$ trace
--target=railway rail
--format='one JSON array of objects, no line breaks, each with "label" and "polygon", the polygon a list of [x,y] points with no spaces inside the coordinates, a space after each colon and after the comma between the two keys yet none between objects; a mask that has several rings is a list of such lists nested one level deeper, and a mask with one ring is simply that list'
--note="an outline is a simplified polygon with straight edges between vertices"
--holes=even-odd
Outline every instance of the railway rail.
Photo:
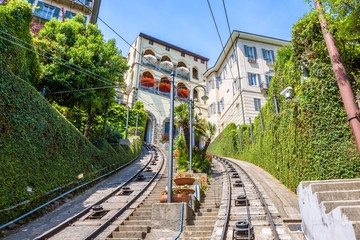
[{"label": "railway rail", "polygon": [[[162,152],[155,147],[150,145],[144,145],[150,154],[150,158],[144,166],[127,180],[119,185],[111,192],[91,204],[83,210],[75,215],[39,236],[35,238],[36,240],[51,239],[62,239],[71,236],[80,239],[94,239],[131,206],[155,180],[158,175],[164,166],[165,158]],[[80,235],[75,237],[78,233]]]},{"label": "railway rail", "polygon": [[[262,232],[260,231],[255,231],[265,227],[270,226],[272,235],[271,239],[279,240],[280,238],[275,223],[274,219],[266,201],[262,193],[249,174],[237,163],[221,157],[215,156],[214,159],[218,160],[223,166],[226,171],[227,178],[229,182],[227,208],[226,215],[222,231],[221,240],[227,239],[240,240],[246,239],[250,240],[255,239],[270,239],[269,236],[264,237],[260,236],[256,236],[256,232]],[[252,213],[251,210],[250,203],[256,201],[260,201],[263,211],[259,213],[259,208],[256,214]],[[252,222],[255,219],[263,219],[266,218],[267,222],[260,225],[254,226]],[[242,212],[245,208],[245,214],[238,218],[237,212]],[[232,232],[228,231],[231,226],[232,228]],[[241,174],[245,179],[241,179]],[[255,229],[257,226],[259,229]]]}]

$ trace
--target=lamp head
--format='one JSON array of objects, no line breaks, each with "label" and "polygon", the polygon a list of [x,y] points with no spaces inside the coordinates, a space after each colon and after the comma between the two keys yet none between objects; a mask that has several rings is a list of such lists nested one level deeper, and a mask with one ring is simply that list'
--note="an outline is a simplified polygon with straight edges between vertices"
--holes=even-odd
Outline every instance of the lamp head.
[{"label": "lamp head", "polygon": [[200,98],[205,102],[210,98],[206,95],[204,95]]}]

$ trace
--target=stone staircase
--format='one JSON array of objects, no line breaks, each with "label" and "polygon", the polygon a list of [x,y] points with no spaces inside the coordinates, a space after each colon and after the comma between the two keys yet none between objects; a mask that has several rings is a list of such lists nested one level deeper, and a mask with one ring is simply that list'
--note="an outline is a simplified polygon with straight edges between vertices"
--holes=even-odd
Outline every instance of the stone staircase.
[{"label": "stone staircase", "polygon": [[144,202],[137,207],[132,215],[126,220],[114,231],[111,234],[106,240],[133,240],[144,239],[149,231],[150,233],[152,206],[153,203],[159,203],[159,197],[164,189],[167,183],[167,178],[162,178],[151,193],[145,200]]},{"label": "stone staircase", "polygon": [[308,239],[325,240],[335,240],[342,239],[351,240],[360,239],[360,179],[344,179],[340,180],[307,181],[300,184],[297,190],[303,230]]},{"label": "stone staircase", "polygon": [[[219,203],[221,199],[221,193],[217,192],[214,187],[216,183],[215,182],[219,180],[216,178],[212,178],[211,183],[206,193],[204,200],[202,200],[199,209],[195,212],[195,216],[193,221],[189,225],[185,226],[181,235],[179,239],[184,240],[192,239],[195,240],[209,240],[213,232],[215,223],[217,219],[219,207]],[[218,189],[221,190],[221,188]]]}]

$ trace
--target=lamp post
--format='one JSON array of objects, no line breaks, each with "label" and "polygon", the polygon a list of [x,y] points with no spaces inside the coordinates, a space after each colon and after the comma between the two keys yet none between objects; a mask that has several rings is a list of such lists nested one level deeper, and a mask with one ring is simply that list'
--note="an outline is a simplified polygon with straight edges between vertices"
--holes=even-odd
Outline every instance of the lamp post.
[{"label": "lamp post", "polygon": [[206,91],[205,87],[201,86],[197,86],[193,88],[192,93],[192,99],[189,99],[190,95],[189,94],[188,99],[190,106],[190,139],[189,143],[190,147],[189,152],[189,160],[190,162],[189,171],[192,171],[192,153],[193,141],[192,122],[193,122],[192,111],[194,107],[194,97],[195,89],[199,87],[203,88],[204,92],[204,94],[201,98],[205,103],[207,99],[208,101],[208,96],[206,95]]},{"label": "lamp post", "polygon": [[173,137],[174,117],[174,82],[175,74],[173,71],[171,74],[171,78],[170,82],[171,86],[170,97],[170,122],[169,141],[169,158],[168,177],[168,197],[167,202],[170,203],[171,203],[172,195],[172,180],[173,160]]}]

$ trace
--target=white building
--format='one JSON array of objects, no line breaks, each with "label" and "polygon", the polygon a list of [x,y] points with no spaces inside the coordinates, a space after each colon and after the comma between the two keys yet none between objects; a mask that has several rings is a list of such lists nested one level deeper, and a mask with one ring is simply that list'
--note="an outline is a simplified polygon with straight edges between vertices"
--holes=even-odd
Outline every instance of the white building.
[{"label": "white building", "polygon": [[207,80],[206,84],[207,86],[209,98],[208,102],[208,116],[210,121],[216,124],[218,130],[217,134],[221,132],[229,123],[233,122],[236,124],[249,124],[249,118],[252,122],[258,114],[260,109],[265,103],[267,99],[267,93],[274,71],[273,66],[275,62],[277,49],[284,46],[289,45],[288,41],[238,31],[234,31],[225,46],[214,66],[208,69],[204,75]]},{"label": "white building", "polygon": [[[137,100],[143,102],[148,115],[148,119],[145,136],[145,141],[155,143],[159,141],[164,133],[169,133],[170,91],[170,74],[173,70],[176,74],[175,79],[175,85],[178,89],[176,92],[182,95],[183,99],[177,98],[174,106],[184,103],[189,89],[191,92],[191,99],[194,91],[195,105],[201,109],[203,114],[205,115],[207,107],[200,98],[204,93],[203,89],[197,86],[205,86],[205,79],[203,75],[207,69],[207,63],[209,59],[189,51],[150,36],[140,33],[131,46],[127,58],[130,68],[124,76],[127,86],[128,98],[123,98],[122,103],[132,106]],[[198,113],[199,109],[195,107],[195,111]]]}]

